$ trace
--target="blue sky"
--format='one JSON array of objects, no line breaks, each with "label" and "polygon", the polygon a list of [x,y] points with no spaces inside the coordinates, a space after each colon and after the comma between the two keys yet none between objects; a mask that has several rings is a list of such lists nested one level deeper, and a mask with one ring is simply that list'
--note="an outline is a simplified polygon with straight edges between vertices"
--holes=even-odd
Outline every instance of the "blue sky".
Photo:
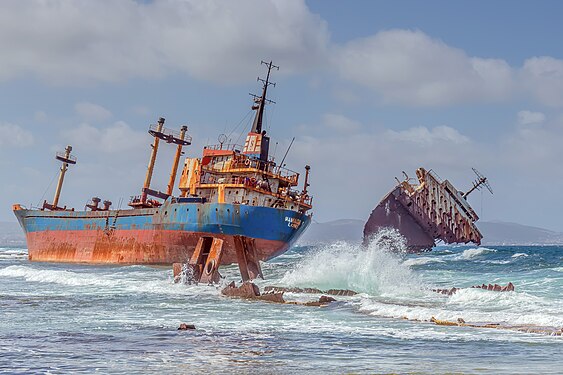
[{"label": "blue sky", "polygon": [[[476,193],[469,199],[483,220],[511,221],[563,231],[558,213],[563,207],[556,193],[563,184],[563,50],[561,46],[563,2],[508,1],[478,2],[245,0],[241,1],[25,1],[8,0],[0,2],[0,118],[0,221],[14,221],[11,204],[37,205],[42,198],[51,200],[58,166],[52,154],[71,143],[80,162],[71,168],[63,189],[61,203],[80,208],[94,195],[117,202],[138,193],[144,177],[150,141],[145,129],[160,116],[166,117],[166,127],[178,128],[186,123],[195,142],[186,152],[191,157],[199,155],[204,144],[215,143],[219,133],[230,133],[250,111],[250,92],[260,91],[256,76],[265,74],[259,60],[272,59],[281,69],[272,77],[278,84],[269,94],[278,103],[268,108],[267,120],[279,159],[293,136],[297,138],[288,158],[288,165],[299,172],[310,163],[316,220],[327,221],[342,218],[366,219],[381,197],[389,191],[403,170],[412,175],[421,165],[452,181],[461,190],[471,185],[473,166],[489,177],[496,195]],[[167,147],[159,155],[153,187],[165,189],[173,148]],[[234,141],[251,127],[247,120],[231,135]]]}]

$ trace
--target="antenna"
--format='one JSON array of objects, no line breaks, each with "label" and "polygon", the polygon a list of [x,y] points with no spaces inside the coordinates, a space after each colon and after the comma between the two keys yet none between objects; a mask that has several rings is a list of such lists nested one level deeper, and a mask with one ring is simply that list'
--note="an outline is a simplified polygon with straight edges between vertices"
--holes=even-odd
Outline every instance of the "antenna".
[{"label": "antenna", "polygon": [[293,137],[291,142],[288,148],[285,153],[285,154],[282,160],[279,165],[281,166],[279,167],[283,167],[283,164],[288,154],[288,153],[290,150],[295,139],[295,137]]},{"label": "antenna", "polygon": [[485,186],[490,193],[493,194],[493,192],[492,188],[489,183],[487,177],[486,177],[480,173],[477,169],[473,168],[472,169],[475,174],[476,174],[477,178],[473,183],[473,187],[467,192],[462,197],[466,198],[469,194],[475,190],[480,190],[482,186]]},{"label": "antenna", "polygon": [[224,148],[223,147],[223,145],[227,140],[227,135],[225,134],[220,134],[218,137],[218,141],[220,145],[220,149]]},{"label": "antenna", "polygon": [[252,129],[252,133],[262,133],[262,122],[265,104],[270,103],[276,103],[266,98],[267,93],[267,89],[269,85],[275,86],[275,82],[270,82],[270,75],[273,68],[279,71],[279,66],[273,65],[272,61],[269,62],[261,61],[261,64],[266,65],[268,69],[267,76],[265,80],[258,77],[257,80],[263,83],[263,90],[261,96],[250,94],[254,99],[254,103],[252,109],[257,111],[253,124]]}]

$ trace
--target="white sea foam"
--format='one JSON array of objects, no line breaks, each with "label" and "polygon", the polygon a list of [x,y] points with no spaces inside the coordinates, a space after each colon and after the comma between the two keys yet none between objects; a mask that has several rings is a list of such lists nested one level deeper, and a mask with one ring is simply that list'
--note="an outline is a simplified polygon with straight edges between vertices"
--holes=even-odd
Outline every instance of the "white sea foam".
[{"label": "white sea foam", "polygon": [[420,290],[420,279],[402,261],[400,256],[389,251],[406,250],[404,240],[396,231],[388,230],[382,230],[374,237],[367,247],[341,242],[321,247],[316,251],[305,256],[301,262],[285,274],[281,280],[282,284],[294,286],[315,287],[322,289],[338,288],[343,289],[350,289],[360,293],[365,293],[376,295],[391,293],[395,295],[410,294],[414,291]]},{"label": "white sea foam", "polygon": [[485,247],[481,247],[477,248],[473,248],[464,250],[460,255],[455,258],[465,260],[471,259],[487,253],[496,252],[496,250],[487,248]]},{"label": "white sea foam", "polygon": [[[196,288],[178,284],[173,284],[168,271],[164,271],[148,275],[144,272],[138,271],[130,272],[119,272],[119,268],[110,274],[106,274],[91,272],[77,272],[66,270],[52,270],[42,269],[26,266],[13,265],[0,269],[0,278],[22,278],[28,282],[39,283],[51,283],[66,286],[84,288],[89,290],[102,288],[108,293],[121,293],[125,292],[134,293],[179,294],[197,295],[202,294],[218,294],[217,290],[213,288],[200,287]],[[143,279],[138,277],[143,275]]]},{"label": "white sea foam", "polygon": [[360,311],[376,316],[428,321],[433,317],[442,320],[455,321],[459,318],[463,318],[467,323],[499,323],[507,325],[533,325],[549,327],[563,327],[563,318],[560,314],[561,305],[548,302],[542,298],[519,292],[496,292],[469,288],[460,290],[451,296],[445,296],[437,295],[443,300],[432,303],[412,303],[406,304],[394,303],[390,304],[371,297],[362,299],[359,306]]},{"label": "white sea foam", "polygon": [[512,255],[512,258],[524,257],[528,257],[528,254],[524,253],[514,253],[516,254]]},{"label": "white sea foam", "polygon": [[26,250],[18,249],[0,249],[0,259],[24,259],[28,257],[28,254]]},{"label": "white sea foam", "polygon": [[406,259],[403,263],[403,265],[409,266],[409,267],[418,265],[422,265],[430,263],[442,263],[445,261],[443,260],[438,258],[426,257],[417,257],[419,258],[414,258]]}]

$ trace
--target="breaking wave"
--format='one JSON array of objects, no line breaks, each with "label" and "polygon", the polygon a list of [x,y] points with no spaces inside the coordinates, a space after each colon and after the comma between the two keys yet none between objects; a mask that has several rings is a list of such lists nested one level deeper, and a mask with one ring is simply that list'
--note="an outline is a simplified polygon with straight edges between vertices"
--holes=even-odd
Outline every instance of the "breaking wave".
[{"label": "breaking wave", "polygon": [[420,257],[416,258],[414,258],[406,259],[402,264],[410,267],[412,266],[423,265],[430,263],[444,263],[445,261],[441,259],[428,257]]},{"label": "breaking wave", "polygon": [[411,320],[429,321],[433,317],[442,320],[455,321],[459,318],[463,318],[467,323],[496,323],[513,326],[520,325],[563,328],[563,318],[555,307],[546,303],[540,298],[521,292],[515,292],[501,293],[470,288],[461,290],[451,296],[438,296],[446,300],[435,304],[427,303],[391,304],[371,298],[363,298],[359,304],[359,311],[375,316],[394,318],[405,318]]},{"label": "breaking wave", "polygon": [[524,253],[516,253],[512,255],[512,258],[527,257],[528,257],[528,254]]},{"label": "breaking wave", "polygon": [[465,250],[459,255],[457,259],[461,259],[466,260],[474,258],[488,253],[495,252],[496,252],[496,250],[487,248],[485,247],[481,247],[477,248],[473,248]]},{"label": "breaking wave", "polygon": [[[191,288],[182,284],[173,284],[170,278],[170,270],[157,270],[147,274],[146,269],[135,272],[133,267],[143,267],[139,266],[126,267],[128,272],[120,272],[113,268],[111,274],[107,274],[84,272],[75,272],[67,270],[55,270],[39,269],[27,266],[12,265],[5,268],[0,269],[0,277],[13,278],[22,278],[28,282],[37,283],[52,283],[72,287],[89,288],[93,290],[98,290],[102,288],[109,293],[145,293],[168,294],[217,294],[216,288],[207,288],[203,287],[195,288]],[[99,270],[92,267],[93,271]]]},{"label": "breaking wave", "polygon": [[339,242],[321,247],[305,256],[302,261],[282,277],[281,283],[286,285],[304,287],[315,287],[321,289],[329,289],[333,288],[353,290],[360,293],[366,293],[372,295],[395,294],[410,294],[414,290],[420,290],[421,281],[402,261],[401,256],[390,251],[405,251],[406,247],[404,239],[397,231],[386,229],[377,233],[367,246],[355,245],[344,242]]},{"label": "breaking wave", "polygon": [[27,259],[28,255],[27,251],[19,249],[6,249],[0,248],[0,260],[9,259],[11,260],[16,259]]}]

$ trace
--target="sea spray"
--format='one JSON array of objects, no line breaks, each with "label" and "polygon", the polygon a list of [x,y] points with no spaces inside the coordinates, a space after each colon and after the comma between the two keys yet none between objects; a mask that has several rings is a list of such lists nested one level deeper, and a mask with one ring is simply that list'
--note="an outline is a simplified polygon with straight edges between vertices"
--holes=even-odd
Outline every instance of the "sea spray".
[{"label": "sea spray", "polygon": [[308,254],[292,269],[282,276],[281,283],[285,285],[303,287],[315,287],[321,289],[348,289],[371,295],[394,294],[392,295],[409,294],[421,288],[421,283],[418,277],[402,261],[401,255],[406,249],[404,238],[395,230],[385,229],[378,232],[366,246],[350,244],[345,242],[338,242],[320,247]]}]

